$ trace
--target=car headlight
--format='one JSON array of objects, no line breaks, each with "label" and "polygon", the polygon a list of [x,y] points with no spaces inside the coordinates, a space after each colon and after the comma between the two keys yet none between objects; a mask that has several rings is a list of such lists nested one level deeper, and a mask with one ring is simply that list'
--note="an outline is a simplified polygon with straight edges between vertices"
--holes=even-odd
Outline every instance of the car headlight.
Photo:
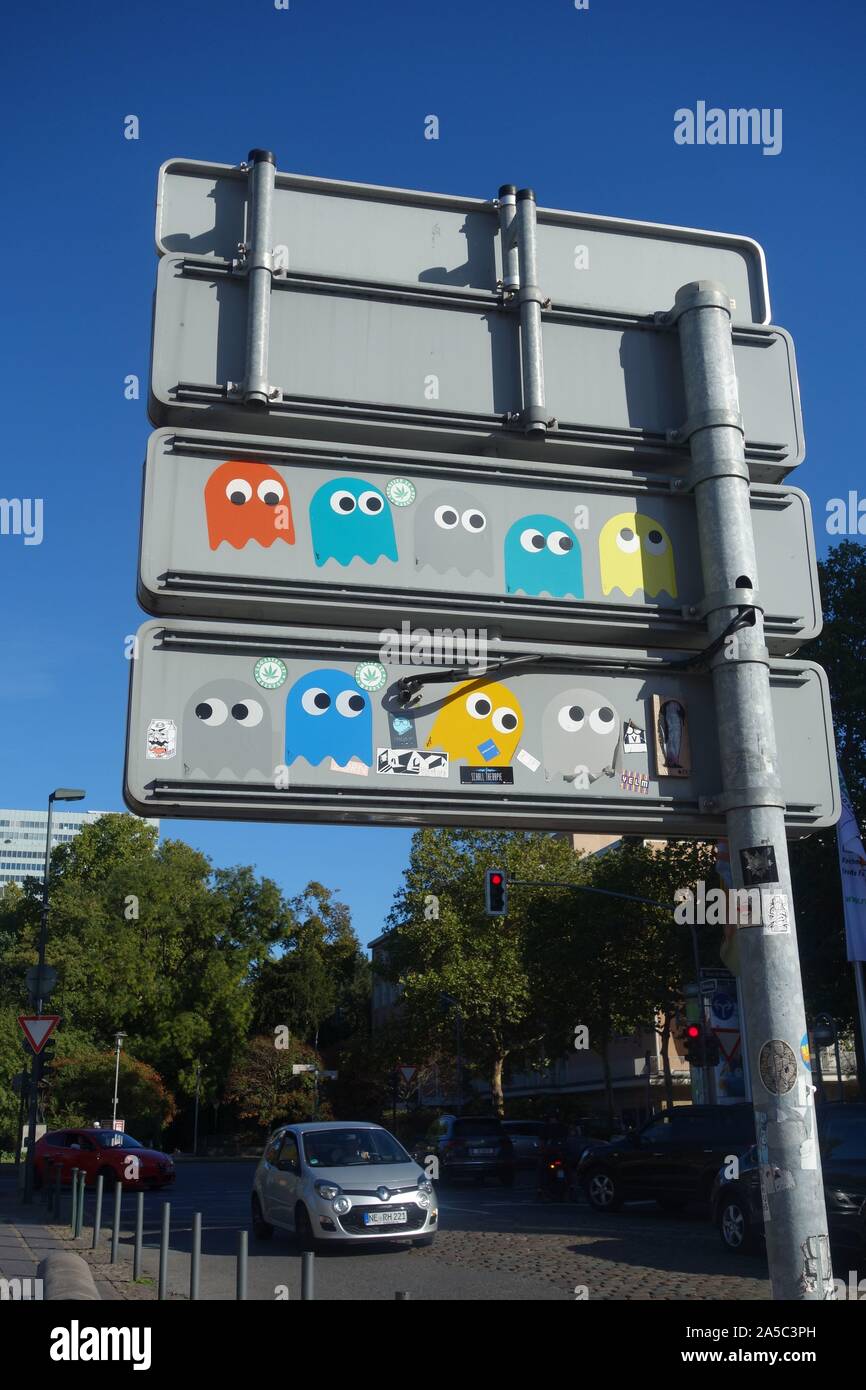
[{"label": "car headlight", "polygon": [[351,1202],[349,1198],[345,1196],[339,1196],[333,1201],[332,1205],[335,1213],[341,1216],[349,1212],[351,1208]]},{"label": "car headlight", "polygon": [[336,1184],[318,1180],[315,1184],[315,1190],[319,1196],[328,1201],[332,1201],[338,1198],[341,1194],[341,1188]]},{"label": "car headlight", "polygon": [[431,1203],[431,1197],[419,1188],[416,1198],[416,1201],[419,1206],[426,1209],[430,1207]]},{"label": "car headlight", "polygon": [[418,1191],[431,1196],[433,1192],[433,1185],[428,1179],[424,1178],[418,1182]]}]

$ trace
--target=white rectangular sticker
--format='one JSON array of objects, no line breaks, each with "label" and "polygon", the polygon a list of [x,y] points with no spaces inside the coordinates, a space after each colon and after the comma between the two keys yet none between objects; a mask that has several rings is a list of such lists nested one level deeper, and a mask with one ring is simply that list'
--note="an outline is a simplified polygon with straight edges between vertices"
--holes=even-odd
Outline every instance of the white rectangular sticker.
[{"label": "white rectangular sticker", "polygon": [[425,752],[415,749],[378,748],[376,772],[381,773],[424,777],[447,778],[449,774],[449,765],[448,754],[444,752]]},{"label": "white rectangular sticker", "polygon": [[176,756],[177,742],[177,728],[174,720],[166,719],[151,719],[148,725],[146,737],[146,759],[168,759]]},{"label": "white rectangular sticker", "polygon": [[367,776],[369,771],[368,766],[356,758],[352,758],[347,764],[340,765],[331,757],[330,764],[330,770],[336,772],[341,772],[359,776]]},{"label": "white rectangular sticker", "polygon": [[517,755],[517,760],[526,767],[534,774],[541,765],[539,760],[532,755],[525,749],[521,748]]}]

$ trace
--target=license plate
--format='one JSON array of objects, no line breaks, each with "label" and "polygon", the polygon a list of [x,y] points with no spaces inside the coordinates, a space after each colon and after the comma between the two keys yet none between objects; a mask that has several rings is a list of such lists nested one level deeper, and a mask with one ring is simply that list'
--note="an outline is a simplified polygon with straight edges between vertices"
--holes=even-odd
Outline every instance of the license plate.
[{"label": "license plate", "polygon": [[495,1154],[495,1150],[491,1148],[470,1148],[469,1151],[470,1156],[483,1157],[493,1157]]},{"label": "license plate", "polygon": [[392,1211],[364,1212],[364,1224],[368,1226],[374,1226],[398,1224],[405,1224],[407,1220],[407,1212],[403,1210],[396,1210]]}]

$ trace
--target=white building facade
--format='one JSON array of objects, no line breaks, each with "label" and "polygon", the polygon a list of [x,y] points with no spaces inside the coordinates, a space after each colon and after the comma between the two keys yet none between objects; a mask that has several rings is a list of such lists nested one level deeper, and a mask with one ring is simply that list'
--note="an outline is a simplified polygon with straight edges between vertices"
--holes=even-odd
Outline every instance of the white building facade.
[{"label": "white building facade", "polygon": [[[9,882],[22,886],[28,877],[35,877],[41,880],[44,875],[48,811],[41,810],[0,809],[0,892]],[[93,823],[109,812],[102,811],[80,811],[68,809],[65,804],[57,802],[54,808],[52,823],[52,849],[73,839],[84,825]],[[148,819],[147,823],[159,829],[160,821]]]}]

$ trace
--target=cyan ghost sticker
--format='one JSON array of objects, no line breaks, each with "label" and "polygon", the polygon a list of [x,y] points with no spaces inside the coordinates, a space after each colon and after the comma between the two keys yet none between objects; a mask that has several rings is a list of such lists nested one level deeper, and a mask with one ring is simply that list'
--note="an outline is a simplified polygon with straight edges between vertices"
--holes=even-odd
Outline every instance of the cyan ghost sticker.
[{"label": "cyan ghost sticker", "polygon": [[511,526],[505,540],[505,571],[507,593],[522,591],[528,595],[539,596],[545,593],[553,598],[569,596],[580,598],[584,596],[581,549],[574,531],[565,523],[550,515],[534,514],[520,519]]},{"label": "cyan ghost sticker", "polygon": [[350,674],[336,669],[323,668],[309,672],[297,680],[288,692],[286,700],[286,766],[303,757],[311,766],[317,766],[328,756],[342,766],[355,758],[367,766],[372,764],[372,712],[369,694],[359,689]]},{"label": "cyan ghost sticker", "polygon": [[310,524],[314,555],[317,566],[322,566],[331,558],[344,567],[356,558],[373,565],[382,557],[397,562],[397,548],[391,511],[385,495],[375,486],[359,478],[342,477],[321,485],[310,501]]}]

